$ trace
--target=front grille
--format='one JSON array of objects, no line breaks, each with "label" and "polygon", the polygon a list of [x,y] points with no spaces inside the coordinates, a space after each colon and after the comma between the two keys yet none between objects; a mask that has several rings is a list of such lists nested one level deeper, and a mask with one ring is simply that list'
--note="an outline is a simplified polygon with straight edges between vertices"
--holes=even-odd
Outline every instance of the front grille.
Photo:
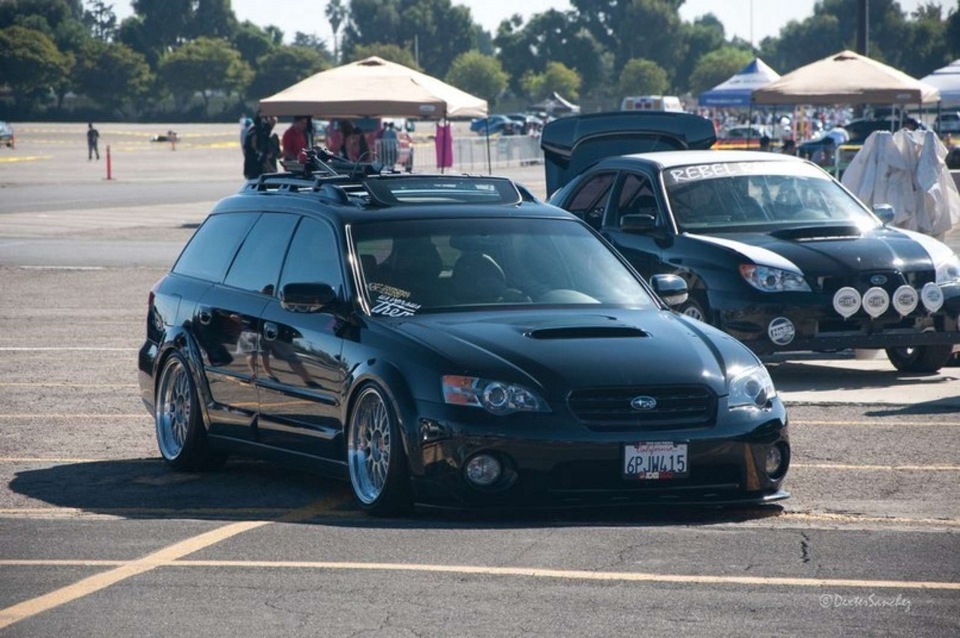
[{"label": "front grille", "polygon": [[[711,426],[715,420],[717,397],[708,387],[699,385],[671,385],[609,388],[586,388],[573,391],[568,398],[568,404],[574,415],[590,429],[596,431],[637,431],[696,428]],[[636,397],[648,397],[656,400],[656,406],[651,409],[639,410],[630,405]]]},{"label": "front grille", "polygon": [[817,284],[820,291],[834,295],[841,287],[852,287],[858,290],[861,294],[877,284],[871,283],[871,278],[878,275],[886,278],[885,282],[879,286],[892,295],[896,288],[906,283],[918,290],[926,283],[935,280],[935,272],[930,270],[907,272],[890,271],[876,271],[856,273],[848,276],[824,276],[817,278]]}]

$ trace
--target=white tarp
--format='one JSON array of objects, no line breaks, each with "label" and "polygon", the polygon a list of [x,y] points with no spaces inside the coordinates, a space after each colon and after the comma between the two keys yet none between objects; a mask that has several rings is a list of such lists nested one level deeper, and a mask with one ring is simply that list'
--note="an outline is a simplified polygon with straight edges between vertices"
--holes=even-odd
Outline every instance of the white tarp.
[{"label": "white tarp", "polygon": [[869,207],[880,205],[891,205],[896,213],[892,225],[941,238],[955,224],[960,223],[960,195],[945,162],[947,149],[933,131],[913,132],[903,129],[895,133],[880,131],[871,134],[843,174],[841,182]]},{"label": "white tarp", "polygon": [[960,106],[960,59],[957,59],[948,65],[934,71],[930,74],[922,78],[921,81],[937,88],[940,92],[942,105],[946,107]]}]

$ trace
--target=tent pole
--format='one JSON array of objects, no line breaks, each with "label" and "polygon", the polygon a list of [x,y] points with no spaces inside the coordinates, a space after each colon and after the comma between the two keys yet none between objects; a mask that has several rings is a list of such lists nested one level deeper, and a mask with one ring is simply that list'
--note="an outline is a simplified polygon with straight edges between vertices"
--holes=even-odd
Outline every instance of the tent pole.
[{"label": "tent pole", "polygon": [[489,120],[489,112],[485,119],[485,137],[486,147],[487,163],[488,175],[492,174],[491,154],[490,145]]},{"label": "tent pole", "polygon": [[445,170],[447,158],[446,153],[448,138],[450,135],[450,129],[447,127],[448,123],[445,116],[441,119],[442,125],[442,129],[444,132],[443,142],[441,152],[441,174],[445,174]]}]

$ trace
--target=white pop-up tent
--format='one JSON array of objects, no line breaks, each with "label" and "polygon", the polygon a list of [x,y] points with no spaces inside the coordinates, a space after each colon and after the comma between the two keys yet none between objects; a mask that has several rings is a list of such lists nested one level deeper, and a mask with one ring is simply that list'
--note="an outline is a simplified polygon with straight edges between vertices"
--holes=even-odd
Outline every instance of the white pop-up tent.
[{"label": "white pop-up tent", "polygon": [[921,81],[932,86],[937,88],[940,92],[940,99],[943,106],[953,107],[960,106],[960,59],[957,59],[948,65],[934,71],[930,74],[922,78]]},{"label": "white pop-up tent", "polygon": [[273,95],[260,100],[260,112],[264,115],[287,116],[307,115],[324,119],[368,117],[405,117],[427,119],[447,119],[481,117],[486,116],[488,111],[487,102],[433,77],[405,66],[373,56],[368,58],[315,74]]}]

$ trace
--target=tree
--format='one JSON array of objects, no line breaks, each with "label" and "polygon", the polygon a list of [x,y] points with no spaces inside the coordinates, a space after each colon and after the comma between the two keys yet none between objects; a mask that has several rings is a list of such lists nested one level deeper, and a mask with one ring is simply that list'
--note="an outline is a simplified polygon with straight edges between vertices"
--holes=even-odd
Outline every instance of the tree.
[{"label": "tree", "polygon": [[483,55],[478,51],[470,51],[459,56],[452,64],[445,78],[446,82],[469,93],[485,99],[489,102],[494,102],[506,88],[508,83],[508,76],[497,59],[492,56]]},{"label": "tree", "polygon": [[669,87],[669,82],[666,71],[653,61],[639,58],[635,58],[626,63],[619,77],[618,87],[620,96],[653,94],[658,95],[666,93]]},{"label": "tree", "polygon": [[82,22],[92,36],[104,42],[108,42],[113,40],[117,31],[117,17],[113,10],[113,5],[108,5],[102,0],[96,0],[91,3],[91,8],[83,12]]},{"label": "tree", "polygon": [[593,0],[571,0],[571,4],[578,10],[581,22],[593,35],[602,46],[614,54],[614,70],[618,75],[629,59],[638,58],[653,60],[666,70],[669,75],[673,74],[684,54],[679,9],[684,0],[607,0],[600,2]]},{"label": "tree", "polygon": [[521,83],[524,90],[531,99],[538,100],[545,98],[556,92],[566,98],[575,100],[579,98],[579,89],[582,82],[578,73],[559,62],[548,62],[544,74],[529,73],[522,79]]},{"label": "tree", "polygon": [[144,56],[121,44],[108,44],[92,39],[81,53],[74,71],[75,86],[78,91],[107,108],[122,112],[127,103],[143,96],[149,89],[153,81],[153,76]]},{"label": "tree", "polygon": [[138,50],[150,59],[152,53],[154,57],[159,57],[187,39],[191,32],[194,14],[194,0],[132,0],[132,6],[136,14],[132,19],[141,20],[142,30],[140,37],[148,50]]},{"label": "tree", "polygon": [[249,21],[244,21],[236,30],[231,40],[235,49],[239,51],[243,60],[252,66],[257,65],[257,60],[279,46],[270,33]]},{"label": "tree", "polygon": [[601,48],[592,35],[583,28],[576,13],[550,10],[543,13],[535,14],[525,26],[519,15],[500,23],[494,43],[499,50],[499,57],[506,71],[512,77],[515,90],[520,88],[520,80],[527,72],[544,73],[548,62],[555,61],[577,71],[584,80],[584,91],[591,91],[602,84],[606,75]]},{"label": "tree", "polygon": [[274,94],[314,74],[329,68],[323,57],[313,48],[297,46],[283,46],[271,51],[257,60],[257,73],[248,91],[251,96],[260,99]]},{"label": "tree", "polygon": [[231,6],[231,0],[196,0],[196,9],[192,16],[193,27],[191,31],[194,37],[218,37],[230,39],[238,28],[238,21]]},{"label": "tree", "polygon": [[317,52],[323,59],[333,61],[334,59],[329,50],[325,41],[314,34],[307,34],[299,31],[295,33],[292,45],[294,46],[310,48]]},{"label": "tree", "polygon": [[49,34],[62,22],[72,18],[76,19],[82,17],[73,13],[78,7],[65,0],[1,0],[0,5],[0,28],[5,28],[11,26],[30,26],[30,28],[36,28],[38,23],[34,20],[41,20],[47,27],[37,29]]},{"label": "tree", "polygon": [[693,23],[685,23],[682,27],[681,31],[686,44],[684,57],[677,69],[674,79],[674,84],[677,90],[682,92],[689,90],[689,80],[697,63],[703,55],[724,46],[726,39],[724,26],[714,14],[710,13],[695,19]]},{"label": "tree", "polygon": [[729,46],[705,54],[698,62],[690,78],[690,90],[695,94],[708,90],[728,79],[752,61],[754,56],[750,51]]},{"label": "tree", "polygon": [[420,54],[413,60],[428,73],[436,77],[444,77],[453,60],[462,53],[476,48],[481,28],[473,22],[469,8],[451,5],[451,0],[351,0],[349,19],[341,44],[344,58],[357,59],[356,47],[378,43],[391,44],[409,51],[416,51]]},{"label": "tree", "polygon": [[416,70],[423,70],[417,65],[412,52],[394,44],[378,43],[367,45],[357,46],[347,60],[350,62],[364,59],[373,56],[377,56],[386,60],[400,64]]},{"label": "tree", "polygon": [[159,73],[165,84],[183,106],[195,93],[200,93],[204,101],[205,107],[209,111],[209,99],[212,92],[235,93],[242,94],[250,83],[253,73],[249,65],[241,59],[240,53],[224,40],[203,37],[182,45],[162,58],[160,62]]},{"label": "tree", "polygon": [[334,62],[339,62],[338,35],[340,27],[347,16],[347,8],[343,4],[342,0],[329,0],[325,9],[325,15],[332,29],[334,40]]},{"label": "tree", "polygon": [[29,107],[64,79],[68,70],[69,60],[57,48],[52,39],[42,32],[18,26],[11,26],[0,31],[0,77],[10,87],[18,107]]}]

